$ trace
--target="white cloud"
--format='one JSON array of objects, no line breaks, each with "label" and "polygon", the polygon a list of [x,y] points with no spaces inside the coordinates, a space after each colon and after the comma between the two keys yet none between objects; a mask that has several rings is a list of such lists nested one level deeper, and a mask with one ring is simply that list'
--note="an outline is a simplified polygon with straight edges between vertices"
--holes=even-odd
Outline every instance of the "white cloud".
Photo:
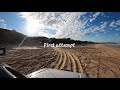
[{"label": "white cloud", "polygon": [[109,24],[109,27],[114,27],[112,28],[116,27],[115,23],[117,22],[113,21]]},{"label": "white cloud", "polygon": [[94,26],[89,29],[92,29],[88,31],[91,31],[93,33],[101,29],[99,28],[101,27],[95,26]]},{"label": "white cloud", "polygon": [[120,31],[120,28],[116,28],[115,30]]},{"label": "white cloud", "polygon": [[116,22],[117,23],[115,24],[120,26],[120,20],[117,20]]},{"label": "white cloud", "polygon": [[92,16],[94,17],[90,19],[90,22],[93,22],[101,13],[102,12],[97,12]]},{"label": "white cloud", "polygon": [[49,33],[45,33],[44,30],[46,28],[50,28],[56,30],[57,34],[56,32],[56,35],[51,35],[53,38],[53,36],[60,37],[60,36],[63,37],[67,36],[69,32],[72,33],[76,32],[82,28],[86,25],[88,21],[87,20],[83,23],[77,20],[83,15],[87,13],[83,12],[71,12],[73,13],[69,12],[23,12],[18,14],[20,15],[20,16],[25,19],[26,23],[26,30],[28,35],[42,35],[51,34]]},{"label": "white cloud", "polygon": [[5,20],[4,19],[0,19],[0,22],[5,22]]},{"label": "white cloud", "polygon": [[91,26],[91,27],[84,30],[81,34],[82,35],[88,35],[92,33],[98,34],[98,32],[105,32],[109,30],[106,29],[107,27],[108,22],[104,21],[106,22],[104,22],[100,25],[96,26],[95,24],[95,26]]},{"label": "white cloud", "polygon": [[116,27],[120,26],[120,20],[116,20],[118,21],[112,21],[109,26],[110,27],[116,28]]},{"label": "white cloud", "polygon": [[[105,21],[100,21],[100,23],[98,24],[91,25],[92,22],[97,19],[97,17],[101,15],[103,18],[104,16],[105,15],[101,12],[96,12],[95,14],[91,13],[89,14],[93,14],[92,17],[86,17],[87,12],[21,12],[23,13],[19,13],[19,16],[23,18],[26,22],[26,31],[27,35],[33,35],[38,36],[36,35],[51,37],[68,38],[68,37],[74,39],[78,39],[82,36],[84,35],[88,35],[92,33],[97,33],[98,35],[98,32],[105,32],[109,31],[108,28],[109,27],[111,27],[112,28],[117,26],[120,25],[120,20],[116,21],[109,22],[104,20]],[[49,29],[56,30],[54,31],[57,33],[53,34],[48,31],[47,33],[45,30],[46,28]],[[115,30],[120,30],[116,28]],[[88,28],[85,27],[88,26]]]},{"label": "white cloud", "polygon": [[0,28],[4,28],[7,29],[7,25],[5,20],[4,19],[0,19]]},{"label": "white cloud", "polygon": [[105,31],[107,27],[107,22],[106,21],[102,24],[101,25],[99,29],[102,31]]}]

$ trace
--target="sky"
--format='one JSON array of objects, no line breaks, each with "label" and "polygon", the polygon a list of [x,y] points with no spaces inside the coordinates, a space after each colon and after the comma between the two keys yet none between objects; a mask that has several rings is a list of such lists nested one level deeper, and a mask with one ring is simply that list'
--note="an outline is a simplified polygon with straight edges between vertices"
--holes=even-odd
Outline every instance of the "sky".
[{"label": "sky", "polygon": [[97,42],[115,42],[120,43],[120,12],[0,12],[0,28],[4,28],[12,30],[16,30],[16,31],[24,34],[30,36],[45,36],[49,38],[54,38],[52,37],[59,38],[69,38],[77,40],[81,40]]}]

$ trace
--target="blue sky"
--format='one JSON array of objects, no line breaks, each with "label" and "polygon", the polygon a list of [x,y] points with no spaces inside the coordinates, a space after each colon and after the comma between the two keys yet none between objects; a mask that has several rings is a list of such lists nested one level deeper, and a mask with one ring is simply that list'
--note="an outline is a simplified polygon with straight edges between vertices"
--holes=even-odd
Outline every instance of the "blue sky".
[{"label": "blue sky", "polygon": [[116,42],[120,43],[120,12],[0,12],[0,28],[4,28],[13,29],[29,36],[43,36],[61,38],[66,38],[68,37],[74,39],[80,40],[84,40],[98,42]]},{"label": "blue sky", "polygon": [[23,32],[23,28],[24,24],[23,22],[24,22],[22,18],[18,17],[17,13],[18,14],[17,12],[0,12],[0,19],[2,19],[6,22],[4,22],[6,25],[7,26],[1,25],[4,23],[2,22],[0,22],[0,26],[4,28],[13,29],[19,32]]}]

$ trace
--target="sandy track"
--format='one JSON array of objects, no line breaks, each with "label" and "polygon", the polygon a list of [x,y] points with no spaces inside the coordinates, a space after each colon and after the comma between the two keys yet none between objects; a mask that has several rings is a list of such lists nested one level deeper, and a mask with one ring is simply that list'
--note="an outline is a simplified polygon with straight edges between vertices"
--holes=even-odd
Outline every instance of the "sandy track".
[{"label": "sandy track", "polygon": [[[25,75],[40,69],[43,68],[51,68],[56,69],[74,71],[72,72],[86,73],[90,78],[94,78],[98,77],[98,69],[99,71],[99,77],[102,78],[112,78],[120,77],[120,48],[116,48],[104,45],[99,45],[99,44],[97,45],[78,46],[77,46],[74,48],[51,48],[29,49],[18,49],[14,54],[14,51],[9,53],[6,53],[8,54],[4,56],[0,56],[0,62],[3,62],[9,65]],[[99,59],[100,61],[100,66],[99,63]]]},{"label": "sandy track", "polygon": [[76,64],[74,59],[71,54],[67,52],[67,53],[70,58],[72,65],[71,67],[73,72],[74,72],[78,71],[76,69]]},{"label": "sandy track", "polygon": [[103,45],[98,45],[97,48],[101,51],[102,55],[100,56],[105,56],[103,57],[105,58],[101,57],[101,64],[104,64],[102,65],[106,67],[114,74],[113,77],[120,77],[120,72],[117,71],[120,71],[120,55],[119,57],[120,53],[119,50],[118,52],[119,48],[115,48]]},{"label": "sandy track", "polygon": [[59,60],[55,67],[55,69],[58,69],[60,65],[62,62],[62,53],[59,49],[59,53],[60,55],[58,60]]},{"label": "sandy track", "polygon": [[16,53],[12,52],[9,54],[4,55],[6,56],[1,56],[0,59],[0,63],[2,62],[7,64],[14,68],[16,70],[24,74],[25,74],[25,75],[40,69],[42,68],[49,67],[50,64],[55,61],[54,57],[55,53],[54,55],[55,51],[51,48],[42,48],[38,49],[19,49],[15,52]]},{"label": "sandy track", "polygon": [[59,69],[63,69],[65,67],[67,59],[66,54],[67,53],[63,52],[63,58],[62,62],[63,60],[62,64]]},{"label": "sandy track", "polygon": [[67,70],[72,71],[72,63],[68,54],[66,54],[68,59],[67,61],[66,68]]},{"label": "sandy track", "polygon": [[[77,52],[82,52],[82,56],[78,53],[78,57],[81,59],[82,63],[82,64],[84,67],[85,71],[89,77],[96,78],[96,77],[105,78],[113,78],[120,77],[120,55],[119,57],[120,53],[119,48],[111,47],[110,47],[106,45],[98,45],[100,44],[97,45],[87,46],[80,48],[81,47],[75,49],[78,50]],[[98,68],[99,70],[99,76],[97,76],[98,72]],[[100,59],[100,64],[99,62]],[[85,50],[82,50],[83,49]]]},{"label": "sandy track", "polygon": [[78,64],[78,70],[77,68],[78,72],[83,73],[84,73],[83,68],[79,59],[73,54],[72,55],[75,60],[76,60],[76,64]]},{"label": "sandy track", "polygon": [[[58,56],[60,58],[56,60],[56,64],[54,68],[57,69],[63,70],[62,69],[66,70],[70,70],[74,72],[76,72],[83,73],[83,69],[81,64],[78,58],[73,54],[61,48],[53,48],[57,53],[58,51]],[[54,62],[54,64],[55,64],[55,63]]]}]

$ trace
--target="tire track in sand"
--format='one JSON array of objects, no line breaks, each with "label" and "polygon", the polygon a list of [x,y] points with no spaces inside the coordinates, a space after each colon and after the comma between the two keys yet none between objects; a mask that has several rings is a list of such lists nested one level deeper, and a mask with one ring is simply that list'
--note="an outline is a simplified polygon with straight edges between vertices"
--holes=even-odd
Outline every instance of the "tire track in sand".
[{"label": "tire track in sand", "polygon": [[59,69],[63,69],[65,67],[67,58],[66,55],[66,53],[62,51],[63,55],[63,56],[62,60],[63,62]]},{"label": "tire track in sand", "polygon": [[59,52],[57,50],[55,54],[57,55],[56,60],[56,61],[51,64],[51,66],[53,69],[56,65],[54,64],[57,64],[59,60],[60,56]]},{"label": "tire track in sand", "polygon": [[71,54],[67,52],[67,53],[70,58],[71,63],[72,63],[71,67],[73,72],[76,72],[76,64],[74,59],[71,55]]},{"label": "tire track in sand", "polygon": [[60,55],[59,60],[56,66],[55,65],[55,69],[59,69],[59,67],[62,61],[62,52],[59,50],[55,48],[55,50],[57,50],[58,51]]},{"label": "tire track in sand", "polygon": [[55,65],[54,69],[58,69],[62,70],[62,69],[66,70],[70,70],[74,72],[84,73],[80,60],[73,54],[68,52],[69,51],[64,50],[60,48],[52,48],[58,52],[58,54],[59,58],[58,56],[56,62],[55,60],[56,65]]},{"label": "tire track in sand", "polygon": [[66,55],[66,65],[64,66],[64,70],[72,71],[72,64],[69,56],[65,51]]},{"label": "tire track in sand", "polygon": [[79,59],[73,54],[72,55],[74,59],[75,61],[76,59],[76,64],[78,64],[78,72],[80,73],[84,73],[82,66]]}]

